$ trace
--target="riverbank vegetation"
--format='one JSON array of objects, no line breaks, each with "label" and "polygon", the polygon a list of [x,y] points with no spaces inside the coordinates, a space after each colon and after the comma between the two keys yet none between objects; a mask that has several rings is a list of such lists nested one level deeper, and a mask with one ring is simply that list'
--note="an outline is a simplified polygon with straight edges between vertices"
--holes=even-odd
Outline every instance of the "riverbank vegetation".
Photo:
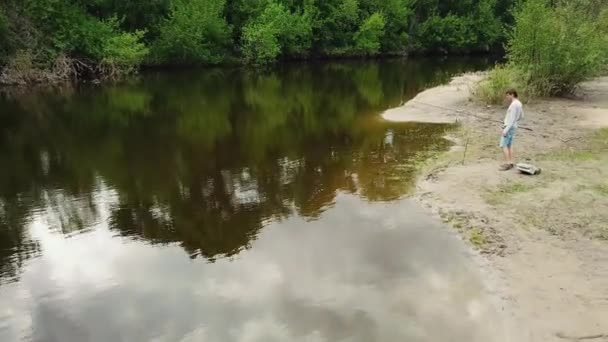
[{"label": "riverbank vegetation", "polygon": [[512,22],[510,11],[514,0],[489,0],[448,2],[436,0],[288,0],[137,0],[127,1],[105,0],[0,0],[0,65],[3,69],[1,79],[5,83],[49,82],[77,77],[92,78],[117,76],[135,70],[142,65],[172,66],[185,65],[189,66],[239,62],[266,63],[281,59],[297,59],[386,55],[401,55],[414,52],[469,53],[500,48],[505,39],[504,28]]},{"label": "riverbank vegetation", "polygon": [[581,82],[605,72],[608,61],[608,6],[605,2],[590,0],[550,1],[544,0],[528,0],[519,4],[514,11],[515,25],[509,36],[507,44],[508,62],[504,65],[496,67],[478,88],[477,93],[482,100],[489,103],[502,103],[505,89],[518,88],[525,97],[564,95],[572,93]]}]

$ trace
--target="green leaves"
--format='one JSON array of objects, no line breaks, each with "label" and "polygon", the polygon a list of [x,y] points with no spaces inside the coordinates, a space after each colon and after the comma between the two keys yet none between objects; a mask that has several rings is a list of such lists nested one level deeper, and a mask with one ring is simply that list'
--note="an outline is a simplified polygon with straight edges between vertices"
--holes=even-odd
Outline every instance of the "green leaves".
[{"label": "green leaves", "polygon": [[355,48],[358,52],[370,55],[377,54],[380,50],[381,45],[380,42],[384,34],[385,22],[385,16],[379,13],[375,13],[366,19],[354,36]]},{"label": "green leaves", "polygon": [[130,69],[139,66],[147,55],[149,51],[147,47],[141,41],[144,35],[145,31],[137,31],[132,33],[121,33],[111,36],[105,41],[103,46],[102,61],[104,63],[122,67],[130,71]]},{"label": "green leaves", "polygon": [[243,53],[245,57],[249,62],[258,63],[266,63],[274,60],[281,53],[281,47],[279,43],[279,36],[287,27],[290,14],[284,6],[278,3],[270,2],[263,11],[260,16],[249,22],[243,29]]},{"label": "green leaves", "polygon": [[11,33],[9,27],[10,23],[5,13],[5,10],[0,6],[0,64],[2,63],[4,58],[10,53],[13,48]]},{"label": "green leaves", "polygon": [[497,5],[496,0],[481,0],[475,5],[469,5],[467,10],[462,10],[463,14],[455,14],[450,12],[446,15],[434,14],[421,24],[417,32],[418,42],[418,48],[428,50],[437,50],[447,52],[451,50],[465,51],[476,50],[481,50],[485,51],[489,50],[491,46],[495,45],[502,36],[502,24],[494,13]]},{"label": "green leaves", "polygon": [[225,0],[176,0],[167,19],[160,26],[160,36],[153,47],[153,62],[160,64],[216,64],[223,61],[227,53],[227,48],[230,43],[231,28],[227,23],[223,16]]},{"label": "green leaves", "polygon": [[144,31],[128,32],[121,31],[120,22],[116,17],[100,18],[90,15],[80,3],[67,0],[25,0],[21,5],[12,5],[18,10],[20,25],[26,29],[17,31],[25,37],[34,35],[35,39],[30,38],[27,44],[20,48],[24,54],[32,56],[32,68],[52,68],[57,59],[65,56],[112,68],[114,72],[122,73],[135,70],[149,51],[142,42]]},{"label": "green leaves", "polygon": [[529,0],[518,8],[515,14],[516,25],[508,45],[509,60],[513,65],[529,75],[530,86],[540,95],[558,95],[572,92],[578,83],[598,74],[606,63],[606,45],[605,34],[596,20],[583,8],[577,2],[560,4],[556,7],[551,6],[547,0]]},{"label": "green leaves", "polygon": [[[95,64],[111,63],[124,66],[130,70],[142,63],[162,65],[197,65],[218,64],[237,58],[251,63],[267,63],[282,58],[306,58],[312,56],[352,56],[386,54],[403,54],[414,51],[457,52],[486,51],[500,44],[504,38],[504,23],[510,22],[510,7],[515,0],[474,0],[452,1],[427,0],[269,0],[108,0],[0,0],[11,9],[9,16],[0,8],[0,63],[20,49],[30,50],[38,63],[44,68],[50,67],[58,56],[83,59]],[[588,0],[576,0],[579,8]]]},{"label": "green leaves", "polygon": [[358,0],[345,0],[339,7],[339,13],[344,22],[352,25],[356,25],[359,21],[359,5]]},{"label": "green leaves", "polygon": [[515,11],[515,26],[510,36],[507,48],[509,60],[507,65],[497,67],[491,72],[486,80],[480,83],[476,91],[478,98],[489,103],[501,103],[506,89],[515,88],[525,97],[563,95],[573,92],[579,83],[599,74],[605,69],[608,62],[608,31],[606,27],[608,20],[608,7],[595,6],[592,1],[564,1],[550,2],[546,0],[528,0],[519,4]]},{"label": "green leaves", "polygon": [[310,48],[312,40],[312,15],[308,12],[292,13],[283,5],[276,2],[270,1],[260,15],[249,22],[243,29],[243,54],[247,61],[254,63],[267,63],[273,61],[282,53],[287,53],[291,55],[301,55],[306,53]]}]

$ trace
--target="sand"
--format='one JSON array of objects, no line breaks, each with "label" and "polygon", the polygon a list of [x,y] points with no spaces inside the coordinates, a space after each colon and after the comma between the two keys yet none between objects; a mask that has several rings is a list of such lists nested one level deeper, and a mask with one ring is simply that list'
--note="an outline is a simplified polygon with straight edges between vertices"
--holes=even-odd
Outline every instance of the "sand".
[{"label": "sand", "polygon": [[479,74],[458,76],[448,85],[426,90],[404,106],[384,112],[383,118],[394,121],[445,122],[461,121],[463,127],[450,138],[461,145],[430,163],[422,172],[415,196],[422,205],[460,232],[461,236],[479,253],[480,264],[488,278],[489,290],[503,306],[509,324],[517,333],[512,341],[608,341],[608,134],[597,133],[603,127],[608,127],[608,76],[582,84],[578,99],[544,99],[525,104],[526,118],[523,124],[533,131],[520,130],[516,139],[516,152],[519,160],[533,163],[545,169],[540,176],[532,177],[512,172],[499,172],[500,152],[497,147],[500,129],[499,121],[504,117],[505,108],[481,105],[471,100],[471,90],[483,76]]},{"label": "sand", "polygon": [[483,73],[472,73],[463,75],[453,78],[449,84],[440,86],[426,90],[420,93],[413,99],[404,104],[403,106],[388,110],[382,114],[383,118],[388,121],[401,122],[407,121],[414,122],[441,123],[452,123],[458,119],[462,114],[454,110],[462,107],[469,99],[471,92],[471,86],[483,78]]}]

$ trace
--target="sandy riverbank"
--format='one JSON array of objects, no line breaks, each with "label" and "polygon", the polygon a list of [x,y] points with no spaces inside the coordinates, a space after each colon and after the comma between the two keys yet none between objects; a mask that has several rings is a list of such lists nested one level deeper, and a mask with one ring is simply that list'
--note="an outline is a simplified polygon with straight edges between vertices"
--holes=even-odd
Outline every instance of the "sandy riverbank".
[{"label": "sandy riverbank", "polygon": [[543,174],[536,177],[523,176],[514,171],[503,173],[496,170],[501,161],[498,147],[499,122],[504,117],[503,107],[487,107],[471,101],[471,89],[484,75],[470,74],[455,78],[450,84],[427,90],[402,107],[390,110],[383,114],[384,119],[395,121],[462,122],[461,126],[450,138],[458,143],[455,149],[430,162],[420,175],[415,198],[453,227],[482,254],[487,273],[498,276],[495,288],[491,289],[504,303],[512,325],[524,333],[526,341],[608,341],[608,128],[608,76],[582,84],[579,99],[536,100],[525,105],[526,117],[524,125],[533,131],[520,130],[516,144],[519,161],[529,161],[543,168]]}]

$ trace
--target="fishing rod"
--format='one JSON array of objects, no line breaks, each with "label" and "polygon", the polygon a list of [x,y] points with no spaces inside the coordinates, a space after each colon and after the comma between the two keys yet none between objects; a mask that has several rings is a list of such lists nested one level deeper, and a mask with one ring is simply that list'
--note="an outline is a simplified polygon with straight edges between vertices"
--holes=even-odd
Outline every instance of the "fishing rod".
[{"label": "fishing rod", "polygon": [[[412,100],[409,102],[417,103],[423,105],[437,108],[454,112],[461,114],[472,116],[482,120],[503,124],[503,122],[501,121],[485,117],[467,111],[455,109],[427,103],[416,100]],[[566,139],[560,138],[558,139],[564,143],[569,143],[578,140],[583,139],[583,136],[576,136]],[[531,128],[523,126],[519,126],[519,128],[532,132],[537,135],[541,133],[535,131]]]},{"label": "fishing rod", "polygon": [[[451,111],[456,113],[463,114],[475,117],[482,120],[498,123],[503,124],[503,122],[502,121],[489,118],[478,115],[471,112],[440,106],[427,103],[416,100],[411,100],[410,102],[416,103],[427,106],[434,107],[440,109]],[[533,132],[534,130],[528,127],[519,126],[519,128]]]}]

